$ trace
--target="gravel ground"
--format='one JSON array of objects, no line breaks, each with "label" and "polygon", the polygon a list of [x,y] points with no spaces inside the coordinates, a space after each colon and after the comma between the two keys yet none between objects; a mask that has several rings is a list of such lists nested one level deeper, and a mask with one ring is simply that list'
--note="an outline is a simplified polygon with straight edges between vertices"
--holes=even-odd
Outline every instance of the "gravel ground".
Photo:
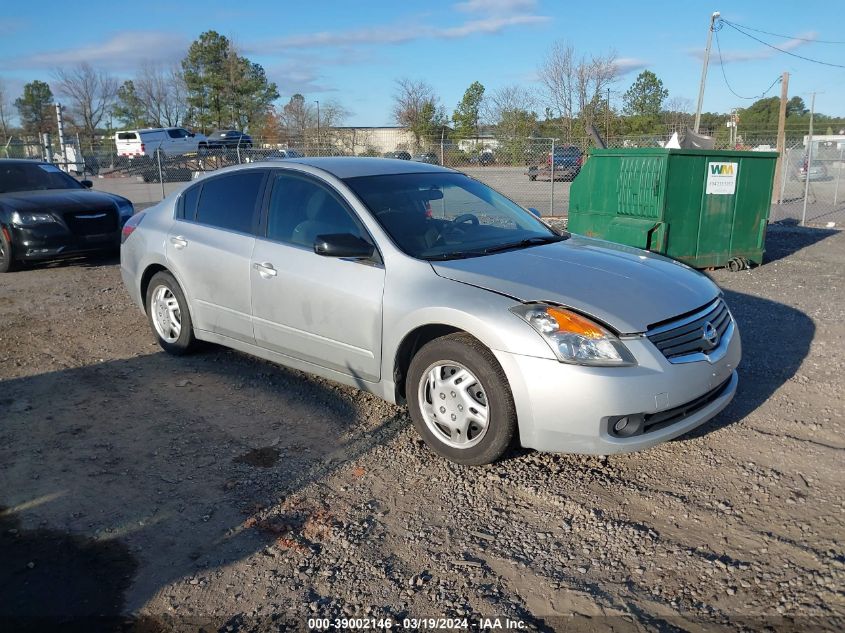
[{"label": "gravel ground", "polygon": [[845,619],[845,499],[842,374],[845,369],[845,233],[772,227],[767,264],[746,273],[713,272],[740,324],[745,351],[738,396],[725,412],[694,433],[646,452],[605,458],[542,454],[516,448],[498,464],[479,468],[458,467],[431,454],[410,427],[406,411],[354,390],[216,347],[186,358],[167,357],[155,344],[143,316],[127,299],[115,261],[75,262],[26,270],[0,278],[0,511],[0,628],[13,617],[28,625],[85,622],[85,631],[113,627],[143,631],[260,631],[307,627],[307,617],[415,618],[453,617],[475,629],[480,617],[500,616],[538,630],[708,630],[713,629],[842,630]]}]

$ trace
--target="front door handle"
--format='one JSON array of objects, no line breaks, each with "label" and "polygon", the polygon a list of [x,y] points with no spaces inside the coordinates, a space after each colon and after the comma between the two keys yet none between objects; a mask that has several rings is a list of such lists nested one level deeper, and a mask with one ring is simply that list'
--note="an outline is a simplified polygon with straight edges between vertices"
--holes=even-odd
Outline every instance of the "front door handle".
[{"label": "front door handle", "polygon": [[253,268],[258,271],[261,276],[266,279],[277,276],[277,270],[273,267],[272,263],[267,262],[261,263],[253,263]]},{"label": "front door handle", "polygon": [[188,246],[188,241],[184,237],[180,236],[170,236],[170,241],[176,249],[182,249]]}]

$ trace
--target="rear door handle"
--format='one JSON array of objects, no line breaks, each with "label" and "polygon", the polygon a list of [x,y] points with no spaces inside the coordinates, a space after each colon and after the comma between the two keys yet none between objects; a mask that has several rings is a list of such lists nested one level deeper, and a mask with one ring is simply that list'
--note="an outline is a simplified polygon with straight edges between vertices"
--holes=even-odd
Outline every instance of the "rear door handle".
[{"label": "rear door handle", "polygon": [[267,262],[261,263],[253,263],[253,268],[258,271],[261,276],[266,279],[277,276],[277,270],[273,267],[272,263]]},{"label": "rear door handle", "polygon": [[184,237],[180,236],[170,236],[170,241],[176,249],[182,249],[188,246],[188,241]]}]

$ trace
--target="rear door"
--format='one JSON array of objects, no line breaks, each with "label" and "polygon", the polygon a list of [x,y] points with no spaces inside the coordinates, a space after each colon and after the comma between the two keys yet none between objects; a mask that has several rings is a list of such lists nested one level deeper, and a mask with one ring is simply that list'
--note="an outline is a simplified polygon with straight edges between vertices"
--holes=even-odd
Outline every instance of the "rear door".
[{"label": "rear door", "polygon": [[320,234],[349,233],[373,241],[340,194],[318,179],[286,170],[279,170],[273,175],[266,217],[253,254],[251,276],[253,322],[257,345],[283,354],[368,381],[376,381],[380,378],[382,318],[382,302],[385,273],[379,257],[366,261],[325,257],[314,253],[314,240]]},{"label": "rear door", "polygon": [[248,343],[254,343],[251,319],[250,276],[251,257],[255,241],[254,233],[267,172],[259,169],[246,169],[209,178],[187,189],[177,205],[177,217],[168,235],[167,257],[189,297],[195,328]]}]

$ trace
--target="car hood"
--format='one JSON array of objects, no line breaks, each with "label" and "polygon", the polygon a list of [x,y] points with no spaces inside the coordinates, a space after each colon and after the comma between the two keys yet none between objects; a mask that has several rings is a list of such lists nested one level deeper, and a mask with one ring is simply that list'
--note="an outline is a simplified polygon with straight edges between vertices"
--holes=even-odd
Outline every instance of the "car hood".
[{"label": "car hood", "polygon": [[704,275],[676,261],[638,249],[586,237],[574,236],[565,241],[479,257],[431,263],[435,272],[442,277],[496,292],[525,302],[544,301],[564,305],[607,324],[620,333],[637,333],[646,331],[649,326],[701,307],[718,296],[719,288]]},{"label": "car hood", "polygon": [[88,190],[64,189],[58,190],[41,190],[24,192],[0,193],[0,205],[21,212],[54,211],[84,211],[105,208],[114,209],[115,203],[122,201],[129,202],[124,198],[110,193]]}]

